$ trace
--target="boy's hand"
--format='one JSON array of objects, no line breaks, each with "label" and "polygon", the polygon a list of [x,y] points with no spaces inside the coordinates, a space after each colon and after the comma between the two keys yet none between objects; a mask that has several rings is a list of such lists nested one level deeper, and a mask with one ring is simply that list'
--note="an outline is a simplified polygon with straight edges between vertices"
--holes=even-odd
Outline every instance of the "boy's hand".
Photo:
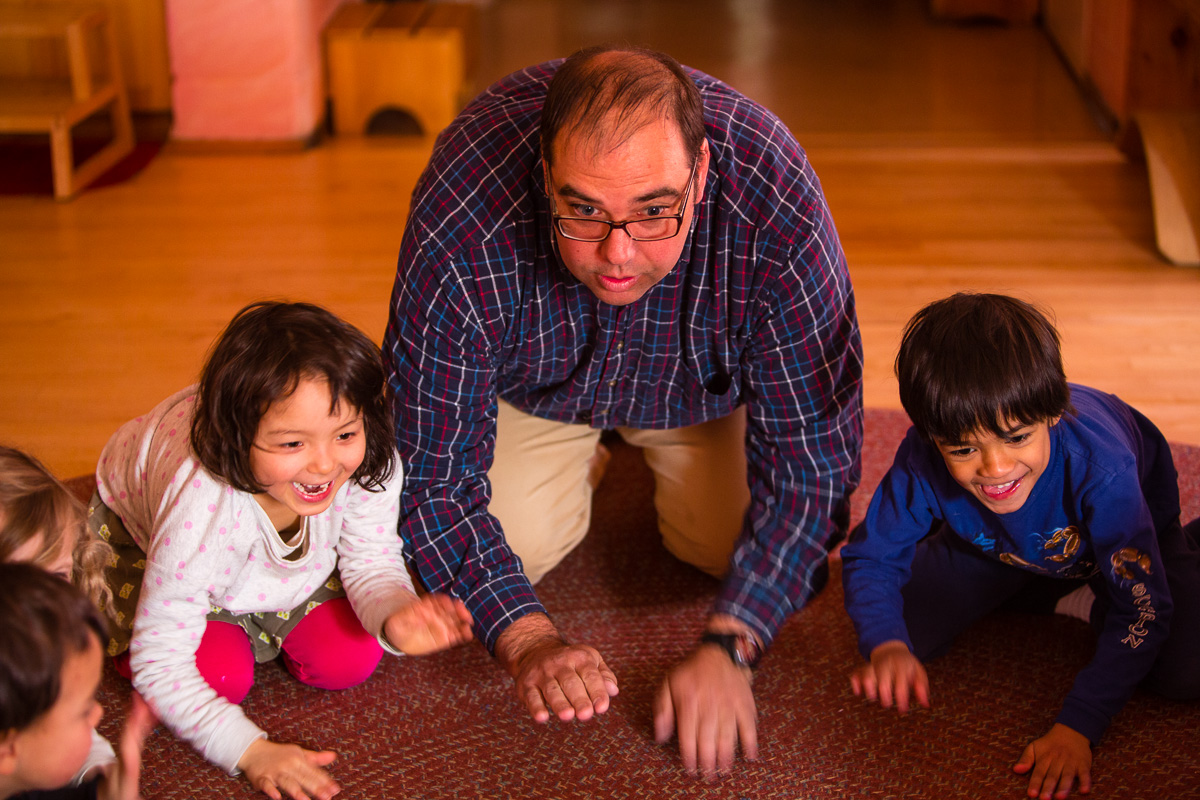
[{"label": "boy's hand", "polygon": [[295,800],[329,800],[341,791],[341,787],[337,784],[324,768],[336,760],[336,753],[329,751],[316,752],[303,749],[297,745],[276,743],[264,738],[257,740],[246,749],[238,763],[250,784],[275,800],[283,800],[283,792]]},{"label": "boy's hand", "polygon": [[1077,777],[1079,794],[1088,794],[1091,788],[1090,771],[1092,756],[1090,744],[1086,737],[1069,727],[1056,723],[1046,735],[1029,744],[1013,768],[1016,773],[1024,775],[1032,769],[1027,795],[1044,800],[1066,800]]},{"label": "boy's hand", "polygon": [[930,708],[928,678],[925,669],[903,641],[893,640],[878,645],[871,653],[870,662],[857,668],[851,675],[850,682],[856,696],[863,696],[872,701],[878,700],[884,708],[890,708],[894,703],[900,713],[908,712],[910,695],[923,707]]},{"label": "boy's hand", "polygon": [[384,625],[384,634],[393,647],[408,655],[423,655],[446,649],[472,640],[471,617],[463,602],[443,594],[428,594],[414,600],[389,616]]},{"label": "boy's hand", "polygon": [[104,800],[136,800],[140,797],[138,789],[142,753],[145,740],[157,723],[155,716],[138,692],[133,693],[117,750],[118,762],[107,767],[98,787],[98,797]]}]

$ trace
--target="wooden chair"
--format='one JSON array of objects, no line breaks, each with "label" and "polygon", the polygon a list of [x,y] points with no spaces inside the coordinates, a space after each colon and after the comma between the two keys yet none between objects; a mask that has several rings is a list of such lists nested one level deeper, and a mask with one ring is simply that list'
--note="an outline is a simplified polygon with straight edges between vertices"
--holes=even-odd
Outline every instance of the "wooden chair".
[{"label": "wooden chair", "polygon": [[[59,39],[65,43],[69,78],[30,76],[0,78],[0,133],[46,133],[50,135],[55,198],[69,199],[131,152],[135,143],[129,105],[120,69],[115,36],[107,8],[62,5],[0,7],[0,47],[4,40]],[[79,165],[75,164],[71,131],[77,124],[108,107],[112,120],[113,140]],[[101,53],[93,46],[102,42]]]}]

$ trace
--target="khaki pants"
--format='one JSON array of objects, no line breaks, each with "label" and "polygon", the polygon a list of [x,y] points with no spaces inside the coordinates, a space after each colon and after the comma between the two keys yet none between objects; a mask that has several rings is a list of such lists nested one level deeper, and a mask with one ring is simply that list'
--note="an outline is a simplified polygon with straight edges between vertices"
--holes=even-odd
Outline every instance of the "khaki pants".
[{"label": "khaki pants", "polygon": [[[588,463],[599,441],[600,431],[583,425],[556,422],[529,415],[500,400],[494,461],[488,476],[493,487],[489,510],[500,521],[508,544],[522,560],[527,576],[535,584],[581,542],[590,524],[592,490],[588,482]],[[663,543],[674,556],[717,577],[724,576],[749,503],[745,453],[745,407],[724,418],[683,428],[668,430],[616,429],[625,441],[643,449],[645,459],[655,476],[655,502]]]}]

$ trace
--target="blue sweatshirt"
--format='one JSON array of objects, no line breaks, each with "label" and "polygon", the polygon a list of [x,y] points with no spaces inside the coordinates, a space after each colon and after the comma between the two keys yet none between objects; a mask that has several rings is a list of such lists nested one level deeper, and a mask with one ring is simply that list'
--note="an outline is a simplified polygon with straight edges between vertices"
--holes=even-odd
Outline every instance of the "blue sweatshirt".
[{"label": "blue sweatshirt", "polygon": [[872,499],[864,525],[842,552],[846,607],[857,631],[860,650],[866,658],[878,644],[891,640],[910,642],[904,620],[901,588],[907,583],[916,544],[939,520],[989,558],[1048,577],[1089,579],[1094,591],[1107,594],[1109,606],[1092,661],[1079,672],[1056,720],[1097,743],[1107,726],[1151,668],[1168,633],[1172,603],[1158,545],[1158,532],[1177,521],[1180,511],[1177,478],[1167,441],[1150,421],[1116,397],[1079,385],[1071,385],[1071,399],[1077,415],[1064,417],[1049,429],[1051,448],[1049,463],[1019,510],[996,515],[953,480],[938,449],[911,428]]}]

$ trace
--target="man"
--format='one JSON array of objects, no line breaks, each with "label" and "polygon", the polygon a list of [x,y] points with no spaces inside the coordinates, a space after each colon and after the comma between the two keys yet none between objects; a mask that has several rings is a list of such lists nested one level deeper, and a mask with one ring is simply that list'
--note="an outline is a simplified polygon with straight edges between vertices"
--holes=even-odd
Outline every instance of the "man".
[{"label": "man", "polygon": [[651,51],[597,48],[510,75],[477,98],[439,138],[429,165],[417,184],[401,250],[384,349],[395,398],[398,443],[407,472],[401,531],[425,586],[464,599],[479,636],[515,678],[517,694],[537,721],[587,719],[606,711],[618,681],[596,649],[562,640],[530,587],[580,541],[588,527],[591,493],[588,478],[602,429],[614,429],[644,451],[656,478],[656,504],[665,545],[678,557],[724,579],[701,644],[666,677],[655,704],[656,737],[665,742],[676,729],[684,765],[708,774],[730,768],[738,742],[747,759],[757,754],[751,668],[787,617],[824,585],[827,549],[845,532],[849,494],[858,482],[861,433],[861,346],[845,259],[817,180],[791,133],[773,115],[719,82]]}]

